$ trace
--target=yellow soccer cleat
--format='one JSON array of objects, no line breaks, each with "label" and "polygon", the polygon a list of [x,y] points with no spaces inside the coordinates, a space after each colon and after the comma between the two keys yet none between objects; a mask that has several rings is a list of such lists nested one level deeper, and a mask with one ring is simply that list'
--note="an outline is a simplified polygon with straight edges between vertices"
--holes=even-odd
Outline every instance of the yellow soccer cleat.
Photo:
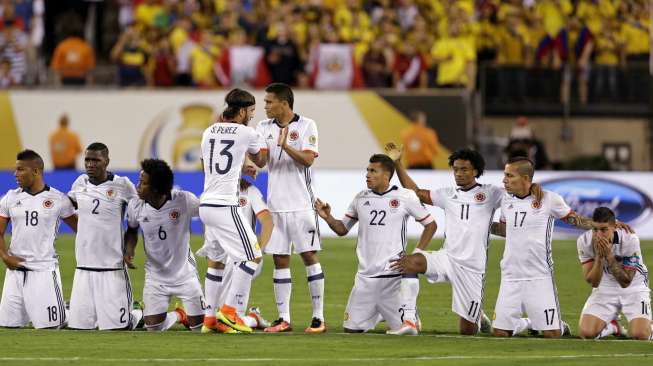
[{"label": "yellow soccer cleat", "polygon": [[235,308],[227,305],[223,305],[219,312],[216,315],[218,320],[232,328],[240,332],[247,333],[251,333],[253,330],[243,322],[243,321],[237,314]]}]

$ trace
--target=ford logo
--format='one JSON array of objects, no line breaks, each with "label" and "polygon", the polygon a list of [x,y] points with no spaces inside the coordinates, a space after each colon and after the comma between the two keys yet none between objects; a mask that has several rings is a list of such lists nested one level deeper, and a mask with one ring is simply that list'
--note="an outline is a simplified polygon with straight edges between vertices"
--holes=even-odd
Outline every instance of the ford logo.
[{"label": "ford logo", "polygon": [[[577,178],[571,177],[554,179],[542,182],[543,188],[560,194],[571,208],[582,216],[591,217],[597,207],[604,206],[613,210],[618,219],[631,225],[635,225],[645,219],[651,212],[653,205],[651,198],[638,189],[624,183],[603,178]],[[563,222],[558,222],[560,229],[576,229]]]}]

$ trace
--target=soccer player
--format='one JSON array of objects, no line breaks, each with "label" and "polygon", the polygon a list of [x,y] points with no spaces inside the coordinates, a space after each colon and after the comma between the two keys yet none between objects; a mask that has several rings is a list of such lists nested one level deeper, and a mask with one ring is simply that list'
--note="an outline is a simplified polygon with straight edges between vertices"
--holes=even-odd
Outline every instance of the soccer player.
[{"label": "soccer player", "polygon": [[85,153],[85,165],[86,173],[79,176],[73,184],[68,195],[76,208],[79,220],[75,246],[77,267],[74,276],[70,304],[69,327],[77,329],[96,329],[104,330],[119,329],[134,329],[142,318],[142,309],[133,309],[132,292],[129,276],[124,261],[123,223],[125,211],[129,201],[137,196],[135,188],[128,178],[115,175],[107,170],[109,162],[109,151],[106,145],[96,141],[87,147]]},{"label": "soccer player", "polygon": [[[145,281],[143,293],[145,327],[149,330],[167,330],[178,322],[192,330],[199,330],[203,321],[204,303],[202,290],[197,271],[195,259],[190,248],[190,225],[192,218],[199,216],[199,199],[191,192],[172,189],[174,181],[173,172],[165,161],[156,159],[147,159],[141,162],[141,171],[137,188],[138,198],[134,198],[129,202],[127,210],[128,228],[125,234],[126,252],[125,261],[130,268],[134,268],[133,260],[138,238],[138,228],[143,232],[144,249],[147,260],[145,266]],[[183,301],[183,308],[178,308],[171,312],[167,312],[172,295]]]},{"label": "soccer player", "polygon": [[[77,230],[77,217],[74,212],[74,208],[65,194],[45,184],[43,177],[44,164],[40,155],[31,150],[23,150],[17,154],[15,176],[19,188],[8,191],[0,201],[0,255],[7,268],[0,303],[0,327],[23,327],[31,322],[34,328],[63,328],[66,322],[66,311],[64,302],[55,243],[61,219],[73,229]],[[12,225],[12,235],[9,250],[6,249],[4,234],[10,220]]]},{"label": "soccer player", "polygon": [[[206,308],[202,332],[229,332],[230,327],[225,330],[222,323],[216,321],[214,309],[218,309],[222,305],[224,297],[230,287],[234,269],[238,269],[234,265],[234,261],[229,259],[225,252],[211,252],[211,238],[207,236],[204,245],[196,254],[206,257],[208,268],[205,280]],[[260,191],[245,179],[240,179],[240,185],[239,206],[248,226],[255,230],[257,219],[261,224],[261,242],[268,242],[273,227],[271,215]],[[238,314],[250,328],[263,329],[270,325],[268,321],[263,318],[258,308],[253,307],[245,314],[244,309]],[[252,279],[256,279],[262,270],[263,263],[262,261]]]},{"label": "soccer player", "polygon": [[645,340],[651,339],[651,310],[647,268],[643,262],[639,239],[636,235],[616,227],[616,219],[613,211],[606,207],[599,207],[594,210],[592,219],[595,223],[593,229],[580,236],[576,242],[584,277],[593,289],[583,308],[579,324],[579,335],[584,338],[601,338],[610,335],[621,335],[622,328],[616,319],[621,311],[629,322],[628,334],[632,339]]},{"label": "soccer player", "polygon": [[[452,311],[459,315],[459,329],[461,334],[472,335],[478,332],[480,324],[484,331],[489,332],[491,326],[490,321],[482,311],[485,276],[487,265],[487,252],[489,244],[489,230],[495,210],[500,207],[501,199],[504,193],[503,189],[492,185],[478,183],[476,179],[483,175],[485,164],[483,157],[476,151],[469,149],[457,150],[449,156],[449,165],[452,169],[456,186],[436,189],[431,191],[419,188],[407,173],[401,162],[401,149],[391,143],[386,145],[386,152],[393,158],[399,179],[403,186],[414,191],[423,203],[442,208],[445,213],[445,241],[443,247],[436,251],[424,251],[418,247],[413,254],[399,259],[393,265],[393,269],[406,273],[422,273],[430,283],[447,282],[452,285]],[[402,280],[405,307],[404,324],[398,334],[417,334],[416,318],[416,300],[419,289],[419,282],[417,278],[408,276]]]},{"label": "soccer player", "polygon": [[377,154],[370,158],[366,176],[367,188],[356,195],[341,221],[331,216],[329,204],[316,200],[317,212],[337,235],[344,236],[358,221],[359,225],[356,249],[358,261],[358,269],[345,312],[344,331],[353,333],[364,332],[375,328],[380,319],[384,319],[388,325],[390,334],[395,334],[402,326],[403,318],[400,292],[402,274],[390,267],[390,261],[395,260],[404,255],[407,243],[406,236],[407,219],[411,217],[424,226],[417,248],[425,249],[436,230],[436,224],[432,216],[421,204],[414,191],[394,186],[390,187],[390,181],[394,173],[394,162],[387,155]]},{"label": "soccer player", "polygon": [[[217,319],[237,331],[244,332],[252,332],[251,327],[247,326],[238,314],[246,309],[252,280],[261,260],[261,252],[256,236],[250,226],[244,225],[245,220],[238,206],[239,199],[238,194],[241,169],[247,156],[259,167],[264,166],[266,157],[261,136],[252,128],[247,126],[255,111],[255,97],[248,92],[240,89],[232,89],[225,98],[227,107],[222,114],[222,121],[215,123],[204,131],[201,144],[203,167],[205,176],[204,191],[200,198],[200,217],[205,225],[206,236],[211,238],[212,251],[222,250],[233,260],[239,262],[238,267],[233,274],[232,282],[220,311],[216,315]],[[262,246],[266,243],[262,237]]]},{"label": "soccer player", "polygon": [[318,155],[318,133],[315,121],[293,112],[294,97],[293,92],[287,84],[273,83],[266,88],[265,103],[266,114],[269,119],[261,121],[257,126],[257,130],[265,140],[268,151],[268,202],[274,225],[270,242],[265,249],[265,254],[272,254],[275,267],[273,274],[274,291],[279,317],[266,331],[274,333],[292,330],[290,312],[291,281],[290,262],[291,250],[300,255],[306,268],[309,290],[311,296],[313,313],[310,325],[304,331],[308,333],[322,333],[326,331],[323,311],[324,283],[324,275],[317,254],[321,247],[317,215],[313,206],[315,201],[312,184],[311,167]]}]

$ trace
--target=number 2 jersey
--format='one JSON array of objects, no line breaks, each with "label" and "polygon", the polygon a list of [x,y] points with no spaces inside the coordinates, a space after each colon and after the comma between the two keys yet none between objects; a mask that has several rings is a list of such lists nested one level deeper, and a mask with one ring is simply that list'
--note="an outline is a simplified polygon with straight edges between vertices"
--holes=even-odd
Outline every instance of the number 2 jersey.
[{"label": "number 2 jersey", "polygon": [[375,277],[398,274],[390,269],[390,260],[397,259],[405,252],[407,243],[406,232],[408,218],[412,217],[423,226],[435,221],[427,209],[421,204],[416,194],[410,190],[394,186],[387,191],[381,194],[368,189],[360,192],[351,203],[342,221],[349,230],[358,222],[359,224],[356,249],[358,260],[358,273],[365,277]]},{"label": "number 2 jersey", "polygon": [[254,154],[258,153],[264,145],[260,136],[253,128],[240,124],[228,122],[221,122],[214,124],[205,130],[202,137],[201,146],[204,175],[205,173],[204,190],[200,198],[201,205],[238,206],[239,183],[243,164],[247,153]]},{"label": "number 2 jersey", "polygon": [[8,191],[6,195],[0,200],[0,216],[11,220],[12,228],[12,235],[8,253],[13,256],[24,258],[23,266],[30,270],[39,271],[49,271],[57,267],[58,259],[55,249],[55,242],[58,232],[61,219],[71,217],[74,213],[74,208],[66,195],[53,188],[46,186],[44,190],[37,194],[31,194],[20,188]]},{"label": "number 2 jersey", "polygon": [[90,182],[87,174],[81,174],[74,183],[68,195],[77,204],[78,224],[78,229],[75,242],[75,248],[77,267],[84,269],[119,269],[124,268],[123,256],[124,252],[124,228],[123,221],[128,202],[137,195],[134,185],[128,178],[108,173],[108,179],[104,182],[96,185]]},{"label": "number 2 jersey", "polygon": [[506,238],[504,252],[501,262],[502,280],[528,280],[549,278],[553,275],[552,238],[555,219],[560,219],[568,216],[572,211],[559,194],[545,190],[542,202],[536,201],[534,196],[530,195],[523,199],[508,193],[504,195],[501,206],[501,220],[506,226]]},{"label": "number 2 jersey", "polygon": [[132,228],[140,228],[143,234],[144,242],[144,248],[147,258],[145,265],[145,272],[146,280],[151,280],[160,283],[171,285],[178,285],[197,275],[196,262],[190,248],[190,226],[192,218],[199,216],[199,200],[192,192],[172,190],[171,200],[166,201],[162,207],[156,209],[140,198],[135,198],[130,201],[127,209],[128,225]]}]

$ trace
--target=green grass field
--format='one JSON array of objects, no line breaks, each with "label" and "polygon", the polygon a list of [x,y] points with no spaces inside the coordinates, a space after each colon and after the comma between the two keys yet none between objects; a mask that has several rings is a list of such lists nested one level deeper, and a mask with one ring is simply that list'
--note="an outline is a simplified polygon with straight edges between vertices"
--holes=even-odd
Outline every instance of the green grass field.
[{"label": "green grass field", "polygon": [[[457,318],[451,311],[451,289],[445,284],[432,285],[422,281],[419,304],[424,330],[419,337],[384,336],[382,324],[374,334],[342,334],[343,314],[356,269],[354,241],[345,239],[325,239],[320,257],[326,278],[325,311],[328,332],[323,335],[304,335],[303,331],[312,316],[304,269],[297,256],[293,260],[293,292],[291,309],[295,331],[287,334],[224,335],[191,333],[179,327],[165,333],[132,332],[48,331],[0,329],[0,363],[5,364],[147,364],[180,365],[226,362],[240,364],[368,364],[377,363],[423,365],[474,365],[538,364],[559,365],[613,364],[621,359],[644,364],[653,361],[653,343],[618,340],[584,341],[575,337],[555,340],[524,337],[501,339],[483,336],[465,337],[457,336]],[[556,241],[553,246],[557,281],[563,317],[571,326],[574,334],[582,306],[590,291],[589,286],[583,281],[573,241]],[[260,306],[265,317],[272,320],[276,315],[271,278],[271,258],[266,258],[263,273],[254,283],[250,304]],[[492,315],[500,281],[498,264],[503,248],[503,241],[492,242],[484,308],[487,314]],[[74,270],[73,236],[61,236],[58,241],[65,297],[69,298]],[[138,269],[131,271],[135,299],[141,299],[143,280],[143,252],[139,242]],[[653,263],[653,242],[643,242],[646,263]],[[194,237],[192,244],[196,250],[201,244],[201,237]],[[203,275],[205,264],[200,257],[199,262]],[[433,242],[430,248],[437,248],[441,244]]]}]

